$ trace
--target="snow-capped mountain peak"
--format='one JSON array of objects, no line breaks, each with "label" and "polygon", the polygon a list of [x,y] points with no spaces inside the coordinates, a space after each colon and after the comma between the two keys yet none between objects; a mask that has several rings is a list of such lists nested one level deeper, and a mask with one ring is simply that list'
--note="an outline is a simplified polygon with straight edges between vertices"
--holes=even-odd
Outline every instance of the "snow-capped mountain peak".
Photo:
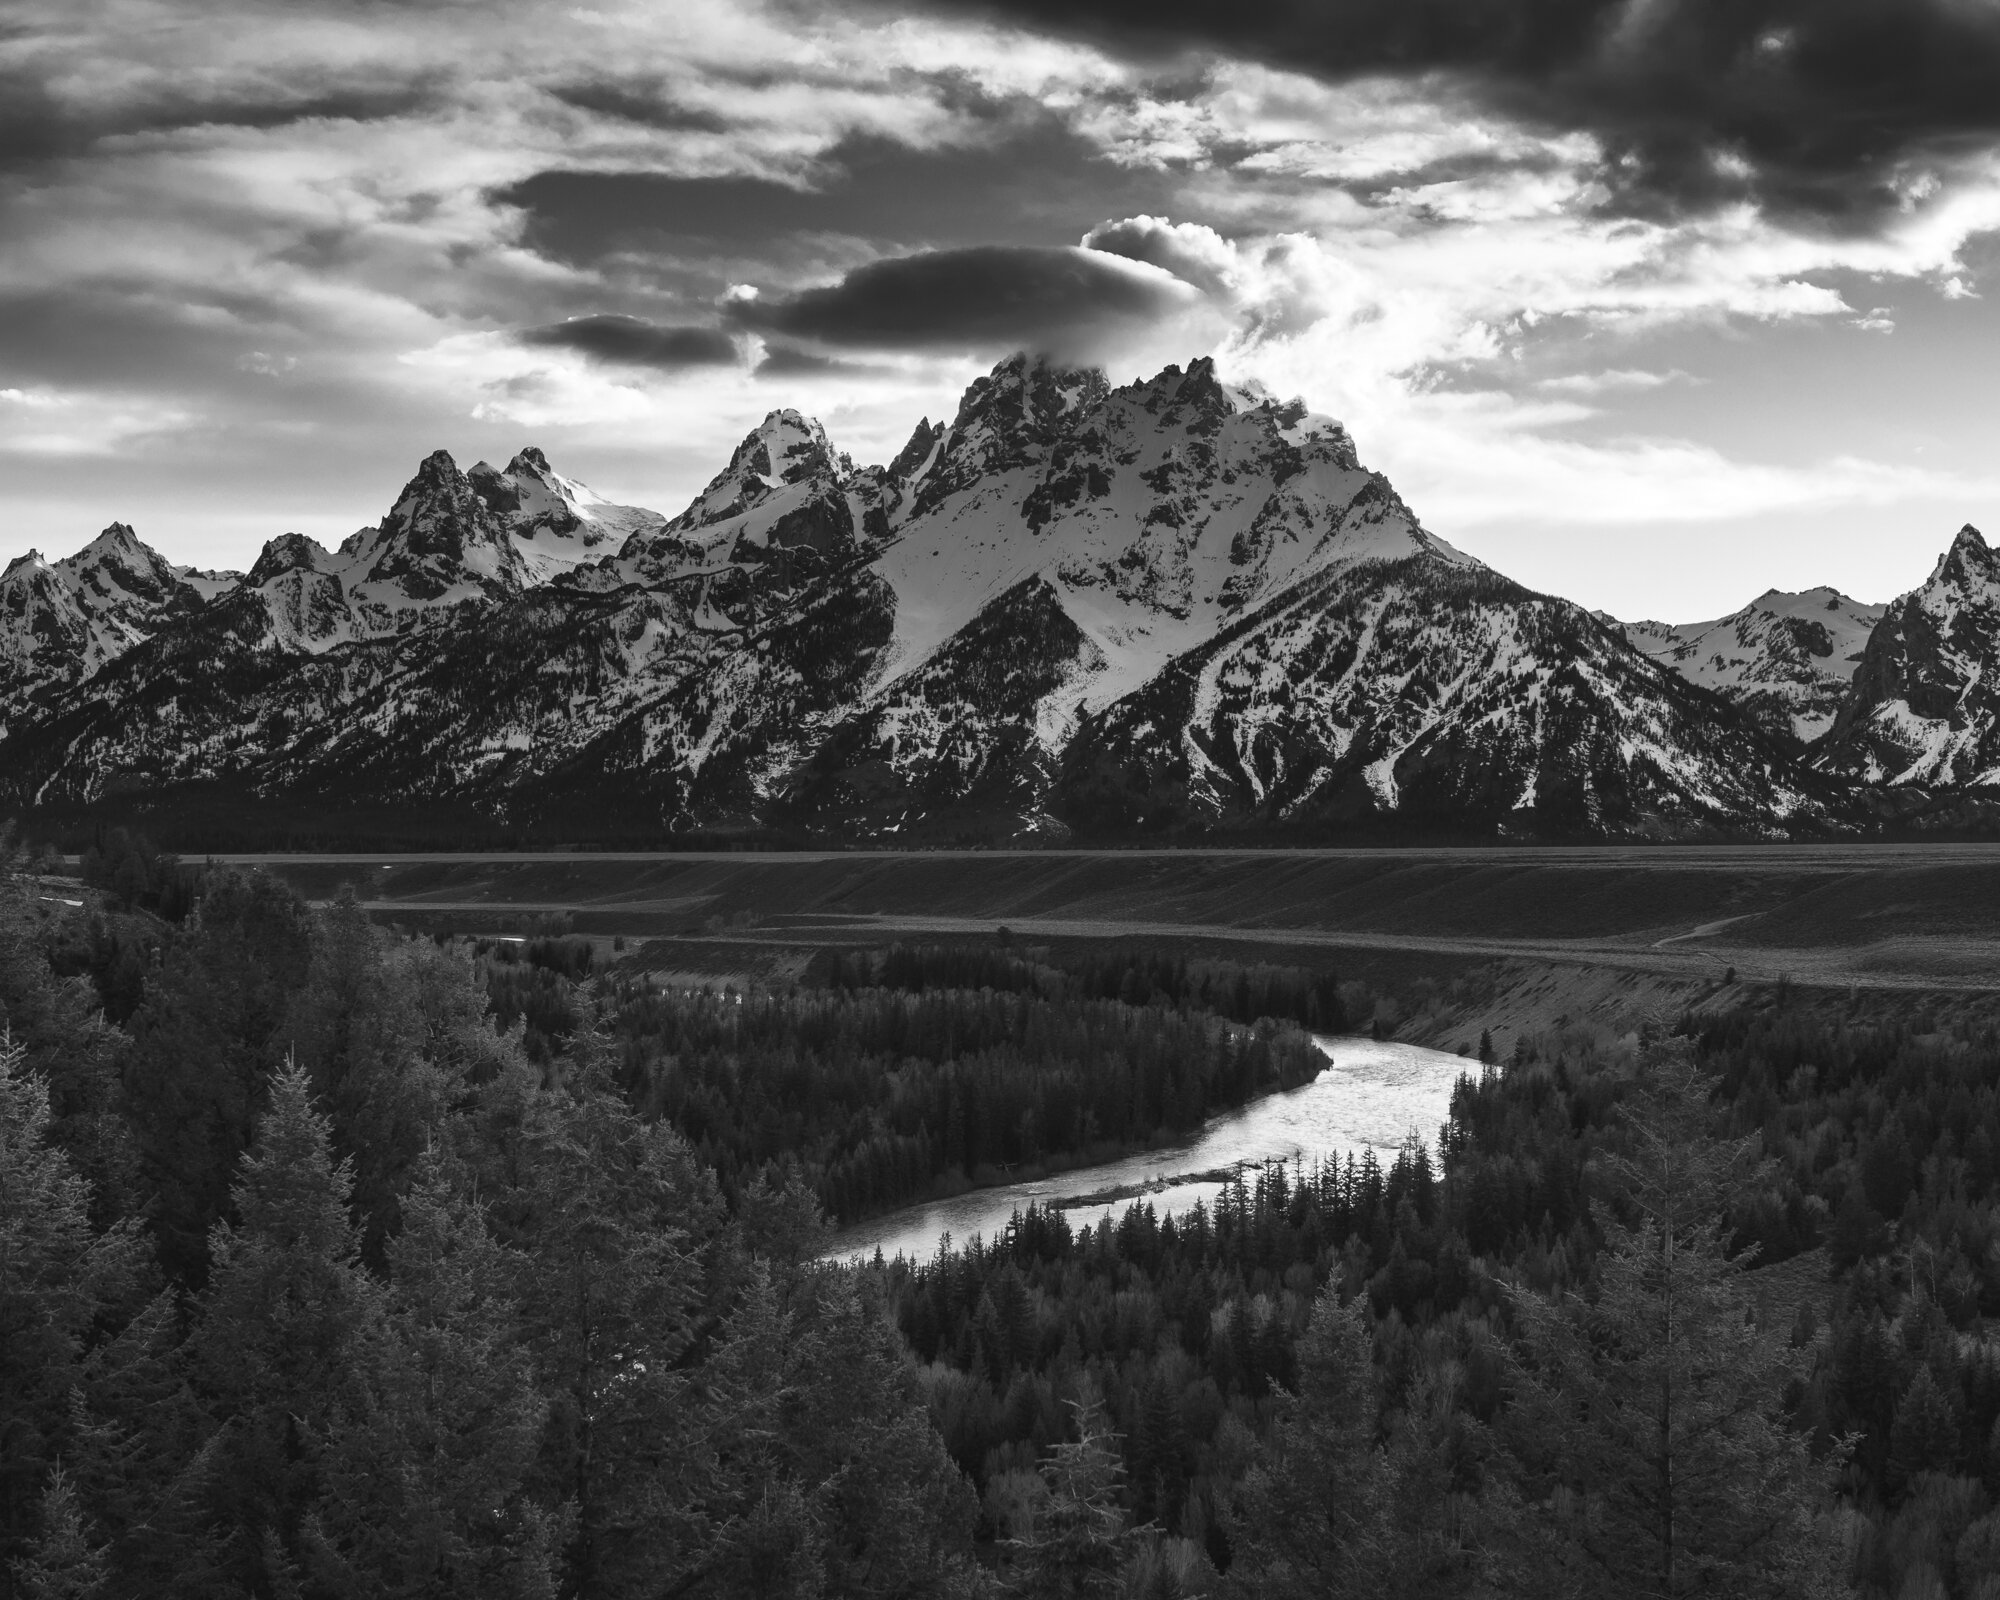
[{"label": "snow-capped mountain peak", "polygon": [[379,527],[378,547],[417,557],[432,555],[458,557],[484,536],[497,539],[497,525],[487,521],[485,504],[447,450],[439,449],[426,456]]},{"label": "snow-capped mountain peak", "polygon": [[1041,359],[1016,354],[968,386],[918,490],[918,506],[926,508],[979,479],[1018,469],[1065,437],[1075,434],[1109,390],[1101,370],[1064,368]]},{"label": "snow-capped mountain peak", "polygon": [[614,551],[633,535],[658,530],[666,521],[657,511],[610,502],[579,481],[554,471],[541,449],[529,445],[516,453],[503,472],[482,461],[468,471],[467,478],[480,500],[506,527],[522,560],[529,585],[542,583]]},{"label": "snow-capped mountain peak", "polygon": [[77,553],[59,564],[87,588],[107,596],[123,596],[155,603],[165,600],[179,584],[178,571],[158,552],[141,541],[129,524],[113,522]]},{"label": "snow-capped mountain peak", "polygon": [[787,488],[822,479],[837,483],[846,477],[845,461],[834,453],[820,424],[795,410],[774,410],[738,444],[728,465],[670,526],[677,532],[695,533],[735,519]]},{"label": "snow-capped mountain peak", "polygon": [[1926,582],[1915,592],[1931,595],[1940,594],[1952,588],[1983,587],[1993,582],[2000,569],[1993,551],[1975,526],[1968,523],[1961,527],[1952,542],[1940,556]]},{"label": "snow-capped mountain peak", "polygon": [[1207,358],[1113,390],[1101,372],[1015,356],[972,384],[943,435],[920,428],[888,473],[892,480],[924,451],[910,496],[888,518],[896,540],[875,565],[899,596],[895,636],[881,666],[885,686],[915,669],[986,606],[1038,573],[1088,643],[1094,668],[1068,674],[1038,723],[1057,739],[1083,710],[1104,705],[1151,677],[1166,660],[1266,598],[1325,568],[1426,554],[1462,564],[1464,558],[1424,532],[1386,483],[1360,467],[1345,428],[1294,401],[1280,404],[1259,388],[1226,385]]},{"label": "snow-capped mountain peak", "polygon": [[1924,583],[1892,604],[1868,641],[1849,701],[1843,706],[1824,758],[1829,768],[1870,781],[1894,784],[1984,784],[2000,782],[2000,562],[1976,528],[1968,524],[1959,531]]},{"label": "snow-capped mountain peak", "polygon": [[260,586],[283,573],[294,570],[325,572],[336,570],[337,557],[313,539],[297,533],[287,533],[268,540],[244,580],[250,587]]},{"label": "snow-capped mountain peak", "polygon": [[145,558],[155,554],[139,540],[132,526],[115,520],[93,538],[73,560],[83,561],[117,556]]},{"label": "snow-capped mountain peak", "polygon": [[929,470],[948,431],[943,424],[934,424],[926,417],[919,421],[909,440],[884,470],[887,477],[901,484],[913,485]]},{"label": "snow-capped mountain peak", "polygon": [[86,680],[153,630],[164,615],[200,600],[204,588],[141,540],[130,525],[115,521],[74,554],[51,563],[34,550],[10,562],[0,578],[0,713],[14,699],[53,679]]},{"label": "snow-capped mountain peak", "polygon": [[1831,728],[1870,635],[1888,608],[1855,600],[1824,586],[1797,592],[1770,589],[1738,611],[1711,621],[1675,625],[1650,620],[1621,625],[1634,647],[1743,709],[1775,736],[1806,745]]},{"label": "snow-capped mountain peak", "polygon": [[1594,837],[1827,827],[1854,801],[1798,754],[1846,696],[1841,724],[1814,748],[1829,770],[1911,733],[1922,749],[1874,760],[1877,779],[2000,779],[1981,742],[2000,643],[2000,566],[1976,532],[1963,531],[1924,587],[1883,613],[1827,589],[1767,593],[1729,617],[1698,625],[1618,624],[1513,583],[1430,534],[1339,423],[1198,360],[1114,388],[1102,372],[1016,355],[970,384],[947,423],[920,422],[887,466],[856,468],[809,417],[778,409],[750,431],[677,518],[610,503],[525,446],[502,467],[427,456],[381,521],[329,551],[297,534],[272,539],[244,580],[173,569],[120,524],[64,563],[19,558],[0,579],[0,795],[27,803],[91,800],[113,776],[241,785],[257,795],[467,803],[531,820],[538,811],[655,817],[663,828],[781,824],[840,836],[970,837],[1403,827]]}]

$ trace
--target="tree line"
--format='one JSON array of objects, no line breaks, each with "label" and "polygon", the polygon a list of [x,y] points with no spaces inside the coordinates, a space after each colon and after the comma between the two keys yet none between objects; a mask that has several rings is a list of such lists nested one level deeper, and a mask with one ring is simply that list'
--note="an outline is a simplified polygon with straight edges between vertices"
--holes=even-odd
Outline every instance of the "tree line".
[{"label": "tree line", "polygon": [[1186,1137],[1219,1110],[1241,1106],[1259,1092],[1309,1082],[1324,1062],[1309,1036],[1293,1025],[1263,1021],[1247,1026],[1183,1007],[1004,989],[837,987],[690,993],[614,977],[601,994],[619,1050],[619,1079],[640,1112],[672,1121],[730,1192],[757,1176],[797,1170],[836,1220],[853,1220],[928,1195],[1059,1161],[1098,1159],[1153,1140]]},{"label": "tree line", "polygon": [[[6,1594],[987,1594],[1697,1594],[2000,1595],[2000,1352],[1985,1332],[2000,1307],[2000,1033],[1970,1024],[1864,1022],[1770,997],[1632,1045],[1579,1029],[1535,1039],[1459,1086],[1447,1124],[1389,1159],[1247,1173],[1215,1206],[1167,1219],[1142,1204],[1100,1229],[1041,1211],[929,1261],[822,1267],[822,1221],[1105,1138],[1157,1136],[1192,1082],[1212,1106],[1314,1067],[1298,1020],[1246,1024],[1159,984],[1115,998],[1051,980],[959,987],[931,957],[747,995],[673,991],[555,945],[534,954],[394,937],[348,906],[311,909],[269,878],[211,873],[182,923],[106,903],[73,913],[0,893],[0,999],[9,1041],[0,1084],[0,1570]],[[136,984],[92,963],[99,948],[142,952]],[[557,1023],[528,1049],[530,1009]]]},{"label": "tree line", "polygon": [[1348,1010],[1337,973],[1275,964],[1193,959],[1175,952],[1116,949],[1107,954],[1018,946],[1004,927],[992,943],[895,943],[884,949],[831,949],[820,952],[806,970],[807,983],[843,990],[884,988],[916,993],[932,990],[982,990],[1039,994],[1051,999],[1116,1000],[1131,1006],[1183,1007],[1247,1024],[1266,1019],[1288,1021],[1313,1032],[1340,1033],[1348,1029]]},{"label": "tree line", "polygon": [[553,1074],[525,1059],[518,1030],[496,1031],[468,957],[378,930],[350,906],[314,911],[268,879],[218,877],[165,954],[126,1030],[108,1024],[85,983],[54,975],[20,894],[0,914],[0,1592],[10,1596],[363,1596],[954,1595],[985,1590],[971,1551],[977,1507],[930,1425],[899,1337],[857,1277],[817,1265],[822,1223],[809,1192],[752,1182],[732,1205],[671,1125],[637,1115],[615,1086],[608,1040],[581,1034]]},{"label": "tree line", "polygon": [[[1115,1221],[1073,1231],[1061,1213],[1027,1210],[995,1241],[970,1241],[926,1261],[872,1265],[923,1368],[933,1416],[995,1530],[1032,1519],[1043,1495],[1040,1467],[1077,1405],[1101,1411],[1116,1449],[1128,1517],[1190,1544],[1241,1593],[1811,1593],[1839,1582],[1825,1534],[1843,1450],[1799,1426],[1794,1403],[1818,1350],[1795,1339],[1793,1317],[1759,1314],[1728,1219],[1737,1196],[1767,1176],[1750,1145],[1715,1128],[1709,1080],[1680,1041],[1657,1044],[1644,1062],[1592,1072],[1617,1083],[1580,1152],[1567,1106],[1558,1121],[1527,1070],[1462,1081],[1443,1138],[1443,1171],[1414,1137],[1385,1170],[1372,1156],[1309,1168],[1268,1167],[1180,1217],[1137,1203]],[[1495,1241],[1491,1254],[1470,1248],[1475,1221]]]}]

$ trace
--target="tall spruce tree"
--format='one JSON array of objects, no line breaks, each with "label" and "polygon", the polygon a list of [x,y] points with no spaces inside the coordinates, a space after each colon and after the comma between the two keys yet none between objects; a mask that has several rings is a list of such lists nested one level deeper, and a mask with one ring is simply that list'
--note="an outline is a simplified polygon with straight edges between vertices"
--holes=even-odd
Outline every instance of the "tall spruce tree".
[{"label": "tall spruce tree", "polygon": [[1609,1202],[1597,1209],[1605,1239],[1594,1297],[1513,1292],[1519,1333],[1514,1434],[1547,1539],[1539,1592],[1636,1597],[1817,1595],[1838,1586],[1829,1543],[1815,1535],[1815,1517],[1830,1500],[1834,1463],[1814,1460],[1806,1439],[1787,1427],[1783,1397],[1802,1360],[1787,1344],[1788,1327],[1759,1327],[1742,1275],[1749,1261],[1728,1249],[1722,1208],[1752,1167],[1750,1143],[1711,1137],[1708,1079],[1676,1040],[1649,1050],[1622,1120],[1623,1142],[1602,1161]]},{"label": "tall spruce tree", "polygon": [[143,1256],[138,1237],[128,1223],[100,1235],[90,1226],[90,1190],[65,1153],[51,1144],[51,1116],[46,1082],[24,1069],[22,1048],[0,1032],[0,1586],[34,1537],[46,1482],[67,1443],[71,1390],[79,1379],[94,1325],[109,1309],[129,1302],[142,1278]]},{"label": "tall spruce tree", "polygon": [[721,1236],[724,1218],[712,1177],[667,1125],[642,1123],[619,1099],[588,1079],[579,1089],[532,1092],[504,1081],[495,1085],[500,1113],[486,1123],[522,1187],[495,1197],[511,1236],[529,1257],[521,1276],[521,1314],[540,1389],[550,1402],[536,1484],[546,1503],[567,1503],[573,1513],[561,1583],[581,1600],[661,1592],[698,1570],[713,1533],[700,1490],[714,1471],[705,1398],[688,1370],[707,1303],[705,1254]]},{"label": "tall spruce tree", "polygon": [[12,1574],[20,1600],[100,1600],[107,1590],[108,1566],[103,1547],[96,1539],[70,1480],[59,1467],[54,1470],[41,1504],[42,1531],[30,1554],[15,1565]]},{"label": "tall spruce tree", "polygon": [[209,1514],[225,1553],[224,1581],[252,1594],[297,1583],[302,1519],[320,1493],[322,1444],[354,1373],[359,1347],[381,1314],[379,1289],[359,1263],[358,1233],[350,1217],[351,1168],[334,1158],[328,1121],[313,1106],[305,1070],[290,1062],[272,1077],[268,1104],[232,1195],[239,1222],[218,1225],[210,1243],[211,1269],[191,1347],[195,1379],[215,1427],[202,1460]]},{"label": "tall spruce tree", "polygon": [[1048,1496],[1036,1505],[1029,1533],[1013,1542],[1012,1588],[1031,1600],[1103,1600],[1119,1592],[1123,1571],[1143,1542],[1122,1504],[1124,1468],[1118,1440],[1098,1403],[1088,1402],[1074,1405],[1075,1439],[1057,1444],[1039,1468]]},{"label": "tall spruce tree", "polygon": [[961,1591],[972,1583],[972,1534],[977,1515],[977,1498],[946,1450],[925,1408],[903,1344],[881,1308],[863,1297],[852,1274],[824,1269],[814,1272],[809,1292],[793,1294],[788,1331],[795,1403],[776,1414],[778,1457],[786,1474],[799,1483],[821,1515],[828,1591],[840,1595],[932,1595]]},{"label": "tall spruce tree", "polygon": [[23,1068],[45,1080],[50,1107],[49,1139],[66,1153],[90,1187],[93,1219],[101,1226],[137,1211],[141,1190],[137,1149],[120,1111],[120,1071],[129,1040],[105,1021],[100,1003],[87,978],[57,978],[45,947],[47,931],[33,909],[24,858],[0,835],[0,1025],[23,1052]]},{"label": "tall spruce tree", "polygon": [[1359,1303],[1342,1304],[1335,1284],[1320,1294],[1297,1351],[1298,1390],[1275,1396],[1277,1415],[1263,1452],[1244,1481],[1229,1579],[1234,1594],[1284,1600],[1370,1590],[1390,1568],[1393,1551],[1388,1522],[1390,1487],[1387,1461],[1377,1442],[1378,1397],[1370,1331]]},{"label": "tall spruce tree", "polygon": [[240,1160],[253,1137],[271,1067],[285,1055],[278,1030],[291,994],[302,981],[310,954],[310,911],[295,892],[268,874],[212,876],[197,916],[171,945],[132,1022],[133,1046],[123,1074],[125,1111],[139,1145],[139,1166],[163,1268],[183,1284],[198,1285],[207,1271],[209,1230],[226,1215]]},{"label": "tall spruce tree", "polygon": [[335,1597],[412,1596],[540,1600],[555,1593],[553,1569],[561,1522],[526,1494],[548,1408],[536,1390],[513,1303],[513,1286],[525,1263],[490,1239],[480,1208],[464,1195],[446,1162],[434,1152],[426,1157],[403,1207],[404,1226],[391,1245],[386,1314],[357,1341],[349,1386],[334,1405],[321,1452],[321,1490],[308,1525],[309,1569],[316,1589]]},{"label": "tall spruce tree", "polygon": [[311,961],[288,1007],[282,1029],[286,1044],[309,1074],[314,1095],[329,1117],[336,1152],[354,1166],[354,1202],[361,1218],[364,1259],[379,1266],[398,1219],[398,1199],[441,1117],[459,1098],[464,1084],[464,1025],[484,1010],[469,969],[425,941],[400,940],[371,922],[349,892],[314,918]]},{"label": "tall spruce tree", "polygon": [[106,1540],[106,1594],[164,1600],[170,1596],[202,1597],[219,1567],[217,1543],[204,1500],[208,1446],[214,1442],[207,1415],[192,1387],[179,1297],[171,1290],[156,1295],[116,1336],[91,1352],[72,1397],[70,1441],[64,1458],[82,1506]]}]

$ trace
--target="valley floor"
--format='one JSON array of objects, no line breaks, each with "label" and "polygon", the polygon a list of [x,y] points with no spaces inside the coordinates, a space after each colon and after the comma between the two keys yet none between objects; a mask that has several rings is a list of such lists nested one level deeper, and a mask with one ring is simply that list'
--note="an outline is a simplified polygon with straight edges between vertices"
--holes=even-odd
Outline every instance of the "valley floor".
[{"label": "valley floor", "polygon": [[1622,1027],[1651,1013],[1724,1007],[1732,986],[1789,984],[1858,1003],[1924,992],[1953,1008],[2000,1009],[2000,845],[1813,845],[1366,850],[719,853],[222,857],[275,871],[314,899],[331,898],[346,885],[377,916],[428,929],[504,934],[558,929],[629,947],[635,965],[696,978],[784,976],[822,947],[914,937],[991,937],[1003,926],[1024,942],[1126,940],[1332,966],[1388,997],[1383,1023],[1400,1037],[1454,1048],[1587,1016]]}]

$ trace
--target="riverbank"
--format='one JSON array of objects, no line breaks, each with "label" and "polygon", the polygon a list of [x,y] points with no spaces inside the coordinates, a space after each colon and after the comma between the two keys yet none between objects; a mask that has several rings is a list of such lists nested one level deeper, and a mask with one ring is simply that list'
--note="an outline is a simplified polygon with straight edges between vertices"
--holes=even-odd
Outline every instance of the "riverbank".
[{"label": "riverbank", "polygon": [[1413,1132],[1434,1146],[1459,1077],[1478,1067],[1460,1056],[1401,1042],[1348,1036],[1315,1036],[1328,1064],[1309,1084],[1264,1095],[1244,1107],[1212,1118],[1194,1141],[1056,1175],[970,1191],[950,1199],[906,1207],[837,1232],[828,1254],[831,1259],[905,1256],[928,1260],[945,1240],[961,1243],[974,1235],[996,1238],[1017,1211],[1036,1205],[1062,1210],[1075,1228],[1116,1215],[1134,1198],[1149,1196],[1162,1216],[1186,1212],[1198,1202],[1208,1207],[1238,1172],[1274,1161],[1313,1163],[1370,1150],[1389,1161]]}]

